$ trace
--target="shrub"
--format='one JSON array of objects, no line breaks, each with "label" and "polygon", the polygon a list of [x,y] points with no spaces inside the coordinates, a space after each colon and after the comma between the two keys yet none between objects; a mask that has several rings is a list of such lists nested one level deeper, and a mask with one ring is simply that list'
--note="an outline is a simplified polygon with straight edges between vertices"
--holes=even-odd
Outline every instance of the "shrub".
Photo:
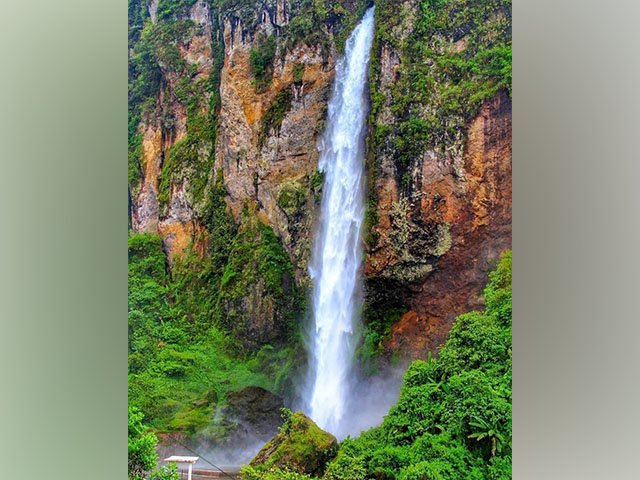
[{"label": "shrub", "polygon": [[253,75],[256,92],[261,92],[265,90],[271,82],[273,73],[273,64],[277,46],[276,41],[276,37],[273,35],[266,36],[262,34],[256,38],[255,46],[251,47],[249,62],[251,73]]},{"label": "shrub", "polygon": [[167,466],[164,466],[157,470],[152,473],[149,480],[180,480],[181,477],[176,464],[174,463]]},{"label": "shrub", "polygon": [[262,124],[258,139],[258,147],[261,148],[268,135],[273,134],[278,134],[279,132],[284,118],[291,108],[293,96],[292,93],[291,88],[286,88],[277,93],[273,102],[266,111],[262,120]]},{"label": "shrub", "polygon": [[276,468],[272,468],[267,471],[262,471],[250,466],[246,466],[241,469],[241,478],[244,480],[313,480],[310,476],[285,469]]},{"label": "shrub", "polygon": [[156,451],[157,439],[155,435],[149,431],[142,423],[143,415],[141,412],[134,408],[129,407],[128,416],[128,475],[130,480],[143,480],[155,466],[158,459]]}]

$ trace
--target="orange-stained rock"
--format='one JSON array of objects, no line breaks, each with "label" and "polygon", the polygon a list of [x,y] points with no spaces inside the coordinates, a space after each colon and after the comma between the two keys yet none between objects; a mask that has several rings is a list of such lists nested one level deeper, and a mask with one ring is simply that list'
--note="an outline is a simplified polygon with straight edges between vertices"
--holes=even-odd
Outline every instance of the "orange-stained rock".
[{"label": "orange-stained rock", "polygon": [[147,125],[143,132],[142,145],[142,164],[143,176],[137,197],[133,199],[132,206],[132,227],[135,231],[142,232],[156,232],[159,219],[159,209],[157,197],[158,193],[158,181],[160,174],[162,163],[162,130],[154,125]]},{"label": "orange-stained rock", "polygon": [[[394,202],[399,202],[388,177],[377,182],[380,222],[377,229],[381,238],[378,249],[369,252],[366,265],[366,274],[370,277],[404,277],[407,290],[406,302],[410,309],[393,328],[387,347],[392,350],[398,350],[412,357],[424,356],[429,349],[435,352],[446,339],[453,321],[458,314],[483,307],[482,292],[487,280],[487,274],[504,250],[511,248],[511,197],[512,193],[511,100],[505,91],[484,103],[479,115],[469,124],[461,171],[454,173],[452,164],[434,154],[428,154],[422,164],[421,201],[405,207],[408,220],[408,243],[395,250],[392,241],[398,228],[405,228],[393,218]],[[420,256],[416,245],[422,245],[430,269],[413,267],[416,272],[416,281],[410,281],[412,269],[403,265],[403,254],[412,260]],[[434,244],[420,235],[430,232],[443,238]],[[441,225],[446,225],[449,231],[445,236]]]},{"label": "orange-stained rock", "polygon": [[[223,170],[225,185],[229,194],[228,202],[236,219],[247,202],[255,202],[259,218],[271,226],[282,240],[296,267],[298,279],[305,276],[316,204],[308,179],[316,171],[319,154],[317,143],[322,130],[333,74],[334,57],[324,58],[320,48],[301,45],[286,53],[282,58],[276,53],[271,83],[262,91],[256,91],[249,61],[253,39],[243,36],[241,26],[227,19],[224,30],[225,60],[221,75],[221,97],[220,126],[217,141],[216,167]],[[279,131],[266,130],[262,120],[279,93],[286,89],[291,90],[291,107],[285,112]],[[282,190],[293,185],[304,191],[306,203],[297,216],[288,215],[277,202]],[[268,18],[257,26],[255,34],[268,32],[275,27]],[[305,65],[301,82],[295,82],[293,73],[295,65]]]},{"label": "orange-stained rock", "polygon": [[[194,235],[204,229],[196,220],[191,206],[186,198],[184,183],[170,186],[169,208],[161,212],[158,196],[164,162],[172,146],[187,136],[186,122],[187,118],[186,108],[175,98],[175,90],[181,77],[171,70],[162,69],[163,85],[157,95],[155,111],[146,113],[139,127],[142,134],[142,157],[141,161],[143,176],[139,186],[133,188],[134,194],[131,207],[132,229],[137,232],[152,232],[162,235],[169,262],[172,264],[177,255],[193,244]],[[210,75],[213,62],[211,45],[212,37],[212,19],[209,5],[204,2],[197,2],[190,8],[189,17],[197,27],[197,34],[193,35],[186,44],[177,45],[179,53],[189,65],[195,66],[194,80],[205,80]],[[149,10],[152,21],[156,21],[157,1],[149,2]],[[164,118],[171,118],[172,125],[169,129],[164,123]],[[198,245],[197,251],[203,251]]]},{"label": "orange-stained rock", "polygon": [[172,265],[177,256],[181,255],[186,248],[191,245],[194,232],[194,226],[193,222],[186,223],[172,222],[164,222],[159,225],[158,232],[163,238],[165,247],[169,261]]}]

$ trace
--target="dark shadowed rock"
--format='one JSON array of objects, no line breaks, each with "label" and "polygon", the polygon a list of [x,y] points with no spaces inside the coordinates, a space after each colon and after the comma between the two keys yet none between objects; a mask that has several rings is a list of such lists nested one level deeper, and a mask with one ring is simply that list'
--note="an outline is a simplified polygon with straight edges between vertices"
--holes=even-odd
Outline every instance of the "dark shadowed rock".
[{"label": "dark shadowed rock", "polygon": [[274,435],[281,423],[280,410],[284,405],[282,398],[260,387],[250,386],[239,391],[230,393],[227,398],[227,404],[224,413],[228,420],[236,424],[233,435],[235,436],[250,435],[258,437],[268,437]]}]

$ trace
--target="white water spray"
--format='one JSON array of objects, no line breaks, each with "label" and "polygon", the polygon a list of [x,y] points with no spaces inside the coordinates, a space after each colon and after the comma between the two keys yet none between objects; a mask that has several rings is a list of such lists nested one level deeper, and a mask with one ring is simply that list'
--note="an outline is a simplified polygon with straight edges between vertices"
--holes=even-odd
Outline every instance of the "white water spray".
[{"label": "white water spray", "polygon": [[368,111],[367,84],[369,59],[373,36],[374,18],[372,6],[347,40],[344,57],[337,62],[335,82],[328,109],[327,127],[321,144],[320,169],[325,175],[319,227],[309,268],[314,287],[312,300],[314,323],[311,341],[311,374],[308,400],[311,418],[322,428],[340,437],[349,432],[345,425],[345,416],[353,383],[352,373],[357,324],[362,304],[361,281],[359,272],[362,261],[361,229],[364,216],[364,144],[365,122]]}]

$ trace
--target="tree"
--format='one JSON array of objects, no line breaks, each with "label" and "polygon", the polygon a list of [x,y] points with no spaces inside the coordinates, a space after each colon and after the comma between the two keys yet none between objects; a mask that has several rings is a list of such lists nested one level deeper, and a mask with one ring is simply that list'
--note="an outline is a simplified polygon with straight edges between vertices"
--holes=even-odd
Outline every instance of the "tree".
[{"label": "tree", "polygon": [[151,470],[155,467],[158,459],[156,451],[157,439],[154,433],[149,431],[142,421],[144,415],[137,409],[133,407],[129,407],[128,414],[128,475],[130,480],[142,480],[146,478]]}]

